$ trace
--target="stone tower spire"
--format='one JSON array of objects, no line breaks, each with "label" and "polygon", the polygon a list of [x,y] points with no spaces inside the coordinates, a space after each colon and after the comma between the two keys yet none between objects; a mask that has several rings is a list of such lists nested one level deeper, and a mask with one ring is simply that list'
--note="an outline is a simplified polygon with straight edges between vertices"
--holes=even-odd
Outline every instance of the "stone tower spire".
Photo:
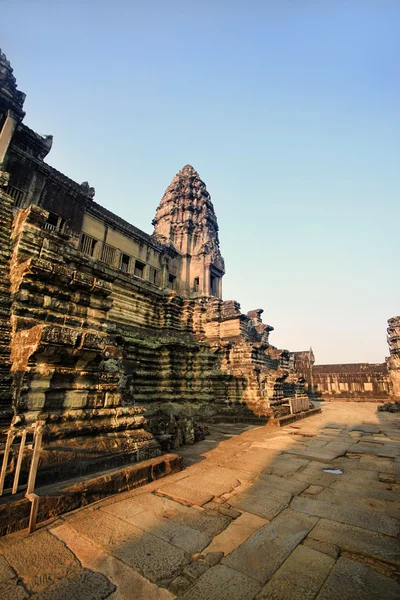
[{"label": "stone tower spire", "polygon": [[154,229],[154,236],[162,243],[172,243],[176,249],[182,256],[182,267],[181,280],[184,284],[185,291],[190,295],[222,296],[222,277],[224,273],[224,262],[220,252],[219,244],[217,219],[211,199],[204,183],[195,169],[190,165],[186,165],[175,176],[165,192],[156,211],[156,215],[153,221]]},{"label": "stone tower spire", "polygon": [[25,98],[25,94],[17,89],[16,79],[13,74],[13,70],[6,56],[0,49],[0,166],[3,164],[7,150],[16,127],[18,123],[22,120],[25,115],[23,108]]}]

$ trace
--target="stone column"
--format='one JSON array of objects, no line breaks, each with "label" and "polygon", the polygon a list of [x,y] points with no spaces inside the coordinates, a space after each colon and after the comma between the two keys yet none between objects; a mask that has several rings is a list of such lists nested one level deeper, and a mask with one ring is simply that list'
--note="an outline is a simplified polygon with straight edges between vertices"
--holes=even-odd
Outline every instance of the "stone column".
[{"label": "stone column", "polygon": [[15,114],[8,110],[8,113],[0,134],[0,165],[3,163],[11,140],[15,129],[19,119]]},{"label": "stone column", "polygon": [[211,278],[210,269],[207,267],[205,267],[205,293],[207,296],[211,296]]}]

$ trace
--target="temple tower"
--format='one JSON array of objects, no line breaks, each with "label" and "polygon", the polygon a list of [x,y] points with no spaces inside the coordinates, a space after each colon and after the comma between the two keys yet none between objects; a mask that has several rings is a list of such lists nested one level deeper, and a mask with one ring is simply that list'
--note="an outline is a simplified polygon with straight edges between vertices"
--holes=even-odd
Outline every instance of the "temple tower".
[{"label": "temple tower", "polygon": [[163,244],[172,244],[182,257],[182,266],[180,276],[180,292],[193,297],[204,295],[222,298],[222,277],[225,271],[224,262],[220,252],[219,244],[217,219],[211,199],[204,183],[195,169],[189,165],[185,165],[176,175],[166,190],[157,209],[153,222],[154,228],[154,237]]}]

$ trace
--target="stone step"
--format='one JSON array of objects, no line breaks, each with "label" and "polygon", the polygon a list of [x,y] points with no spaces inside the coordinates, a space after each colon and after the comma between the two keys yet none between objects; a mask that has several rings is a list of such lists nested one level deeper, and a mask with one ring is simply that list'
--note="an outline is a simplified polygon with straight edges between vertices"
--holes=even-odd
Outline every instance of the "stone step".
[{"label": "stone step", "polygon": [[[183,458],[175,454],[164,454],[164,455],[118,469],[99,472],[76,480],[71,480],[49,486],[35,488],[35,494],[39,495],[38,523],[57,516],[115,494],[140,487],[163,477],[180,471],[183,467]],[[31,504],[29,500],[20,494],[13,496],[4,496],[0,498],[0,536],[24,529],[28,526]]]}]

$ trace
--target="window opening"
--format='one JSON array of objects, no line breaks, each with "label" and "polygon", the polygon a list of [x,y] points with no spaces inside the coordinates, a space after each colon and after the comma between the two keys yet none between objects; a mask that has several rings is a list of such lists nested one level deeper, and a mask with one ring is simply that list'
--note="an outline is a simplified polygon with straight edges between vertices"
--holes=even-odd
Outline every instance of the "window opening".
[{"label": "window opening", "polygon": [[123,272],[128,273],[129,271],[130,260],[130,256],[123,253],[121,255],[121,263],[120,268]]},{"label": "window opening", "polygon": [[154,284],[158,285],[158,271],[153,267],[149,267],[149,281]]},{"label": "window opening", "polygon": [[140,278],[144,278],[144,274],[145,264],[140,262],[136,260],[135,262],[134,275]]},{"label": "window opening", "polygon": [[103,244],[102,254],[101,259],[101,261],[111,266],[113,266],[115,263],[116,249],[113,247],[107,244]]},{"label": "window opening", "polygon": [[86,254],[93,257],[94,255],[95,249],[97,242],[97,240],[86,234],[82,234],[79,249],[82,253]]},{"label": "window opening", "polygon": [[175,289],[175,287],[176,277],[172,274],[170,273],[168,277],[168,286],[171,290]]}]

